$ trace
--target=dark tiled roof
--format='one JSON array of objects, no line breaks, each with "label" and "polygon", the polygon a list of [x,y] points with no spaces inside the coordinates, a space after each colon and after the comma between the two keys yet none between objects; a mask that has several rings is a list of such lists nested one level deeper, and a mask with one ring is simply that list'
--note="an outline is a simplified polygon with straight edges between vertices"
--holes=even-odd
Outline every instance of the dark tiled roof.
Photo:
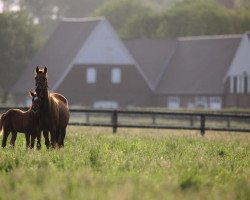
[{"label": "dark tiled roof", "polygon": [[156,93],[167,94],[223,94],[223,79],[231,63],[241,39],[241,36],[211,36],[209,37],[201,37],[179,38],[176,51],[165,71],[160,82],[156,88]]},{"label": "dark tiled roof", "polygon": [[143,71],[154,88],[156,85],[169,62],[172,56],[175,51],[176,47],[177,44],[176,39],[151,39],[141,38],[143,39],[138,39],[124,40],[124,42],[126,46]]},{"label": "dark tiled roof", "polygon": [[102,18],[97,18],[92,20],[76,19],[65,19],[60,23],[55,31],[41,50],[37,54],[23,73],[20,78],[15,85],[11,88],[11,93],[24,93],[24,91],[28,91],[34,88],[34,74],[36,66],[47,66],[49,73],[49,87],[52,88],[55,83],[63,73],[68,66],[77,54],[79,50],[98,23]]}]

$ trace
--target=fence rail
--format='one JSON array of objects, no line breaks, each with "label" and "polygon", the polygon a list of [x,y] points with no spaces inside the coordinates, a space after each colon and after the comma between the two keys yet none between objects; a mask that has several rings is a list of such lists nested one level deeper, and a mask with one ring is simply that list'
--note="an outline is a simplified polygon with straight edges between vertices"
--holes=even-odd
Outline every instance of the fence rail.
[{"label": "fence rail", "polygon": [[[70,120],[69,125],[78,126],[87,126],[110,127],[113,129],[113,133],[116,133],[118,128],[141,128],[164,129],[171,129],[194,130],[199,130],[202,135],[204,135],[206,131],[223,131],[246,132],[250,132],[250,114],[223,113],[219,113],[187,112],[163,112],[147,111],[125,110],[107,110],[85,109],[70,109],[71,116]],[[0,107],[0,113],[1,113],[13,107]],[[26,110],[28,107],[22,107],[18,109]]]}]

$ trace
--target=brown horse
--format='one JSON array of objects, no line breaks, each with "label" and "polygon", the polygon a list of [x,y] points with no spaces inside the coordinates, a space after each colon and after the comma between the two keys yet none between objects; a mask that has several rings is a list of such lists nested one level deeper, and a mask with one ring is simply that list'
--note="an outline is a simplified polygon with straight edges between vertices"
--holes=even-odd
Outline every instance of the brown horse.
[{"label": "brown horse", "polygon": [[43,131],[46,145],[48,149],[50,144],[48,136],[48,132],[50,132],[51,142],[52,147],[56,147],[56,143],[60,147],[64,147],[64,140],[66,133],[66,129],[69,119],[69,113],[68,102],[66,98],[62,95],[58,93],[53,93],[48,90],[47,67],[41,70],[37,66],[36,71],[35,79],[36,89],[35,89],[39,99],[41,100],[39,119],[40,123],[40,132]]},{"label": "brown horse", "polygon": [[[30,108],[25,112],[18,109],[11,109],[6,112],[6,113],[2,114],[0,122],[0,132],[1,132],[3,128],[3,134],[2,147],[4,148],[6,145],[7,139],[11,131],[12,137],[10,143],[12,147],[14,147],[17,134],[17,132],[25,133],[26,139],[26,147],[29,148],[27,147],[33,148],[35,139],[37,137],[38,131],[38,115],[40,103],[40,101],[36,95],[32,92],[29,93],[32,97],[32,104]],[[37,148],[39,149],[41,146],[38,138]],[[30,142],[30,137],[31,139],[31,145]]]}]

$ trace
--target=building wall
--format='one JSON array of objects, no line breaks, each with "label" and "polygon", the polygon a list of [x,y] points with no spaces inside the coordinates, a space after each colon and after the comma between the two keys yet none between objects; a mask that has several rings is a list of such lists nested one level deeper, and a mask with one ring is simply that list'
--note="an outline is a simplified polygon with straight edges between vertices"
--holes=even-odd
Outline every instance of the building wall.
[{"label": "building wall", "polygon": [[[234,83],[232,82],[230,82],[230,78],[228,78],[225,84],[224,107],[227,108],[233,107],[236,108],[250,108],[250,93],[248,92],[244,92],[244,90],[237,90],[240,88],[236,86],[235,89],[236,91],[234,91],[233,86],[231,86],[229,85]],[[238,84],[238,81],[237,82]]]},{"label": "building wall", "polygon": [[[93,106],[94,102],[99,101],[114,101],[118,103],[120,107],[133,106],[152,106],[152,97],[151,92],[145,81],[136,69],[135,66],[129,65],[89,65],[75,65],[63,81],[57,90],[57,92],[64,94],[68,98],[70,105],[74,104],[78,104],[86,106]],[[115,84],[111,82],[111,69],[118,66],[121,70],[121,83]],[[92,67],[96,69],[96,83],[92,83],[90,84],[86,82],[86,72],[88,67]]]},{"label": "building wall", "polygon": [[[197,108],[216,109],[214,110],[221,109],[223,106],[223,96],[221,95],[213,95],[215,94],[207,95],[198,94],[190,95],[179,95],[173,94],[175,95],[170,95],[164,94],[166,95],[156,95],[153,99],[153,103],[155,107],[166,107],[170,109],[176,109],[180,108],[191,109]],[[170,102],[173,101],[172,103]]]}]

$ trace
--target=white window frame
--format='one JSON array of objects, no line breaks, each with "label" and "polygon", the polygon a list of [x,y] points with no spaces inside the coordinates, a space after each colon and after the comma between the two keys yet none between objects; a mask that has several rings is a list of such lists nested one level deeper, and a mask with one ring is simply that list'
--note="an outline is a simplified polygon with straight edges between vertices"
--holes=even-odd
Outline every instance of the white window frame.
[{"label": "white window frame", "polygon": [[210,109],[215,110],[220,110],[222,107],[222,98],[219,96],[211,96],[209,99],[209,105]]},{"label": "white window frame", "polygon": [[98,100],[100,101],[95,101],[93,104],[93,108],[98,109],[115,109],[119,108],[119,106],[118,102],[110,100]]},{"label": "white window frame", "polygon": [[180,97],[178,96],[171,96],[167,97],[167,108],[172,109],[179,109],[180,107]]},{"label": "white window frame", "polygon": [[230,93],[234,93],[234,77],[232,76],[230,76]]},{"label": "white window frame", "polygon": [[198,108],[207,108],[208,107],[207,98],[206,96],[196,96],[195,99],[195,107]]},{"label": "white window frame", "polygon": [[96,72],[96,68],[92,67],[90,67],[86,69],[86,81],[88,84],[92,84],[96,83],[96,77],[97,79],[96,75],[97,77]]},{"label": "white window frame", "polygon": [[122,75],[121,68],[117,67],[113,68],[112,67],[111,74],[111,81],[113,84],[117,84],[121,83],[121,77]]},{"label": "white window frame", "polygon": [[237,76],[237,92],[238,94],[242,93],[242,85],[243,87],[242,81],[242,77],[241,76]]}]

